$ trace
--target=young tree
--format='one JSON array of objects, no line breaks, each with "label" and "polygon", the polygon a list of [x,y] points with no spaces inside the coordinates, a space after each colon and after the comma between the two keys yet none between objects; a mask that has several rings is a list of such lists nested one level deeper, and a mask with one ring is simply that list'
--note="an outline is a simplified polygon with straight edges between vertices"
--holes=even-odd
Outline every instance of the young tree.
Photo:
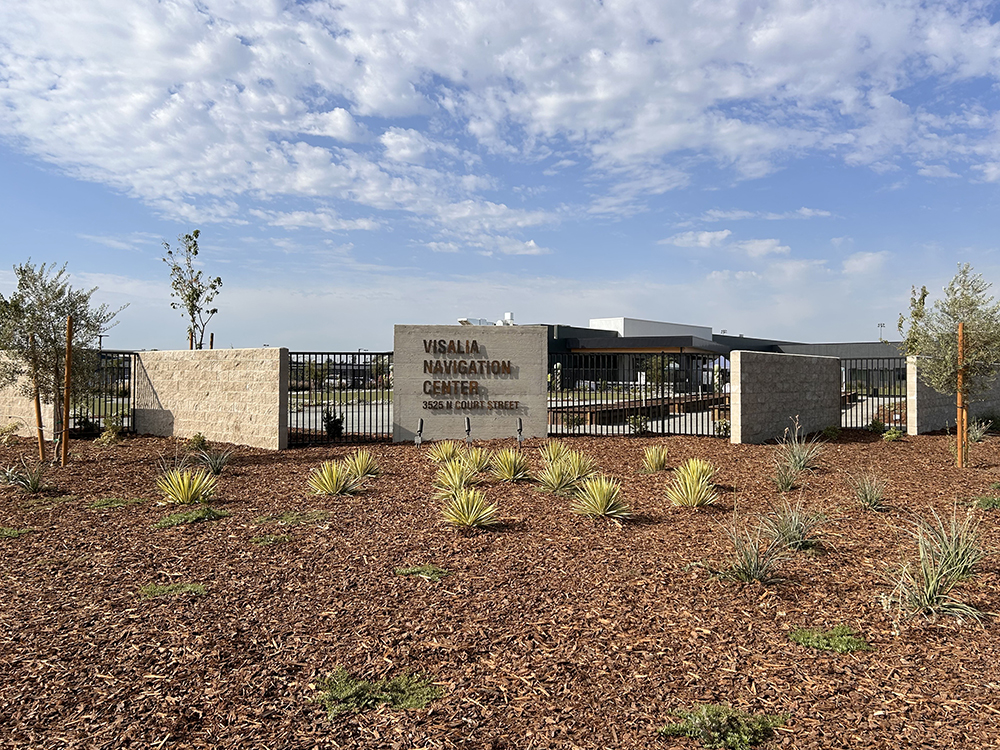
[{"label": "young tree", "polygon": [[202,271],[194,269],[194,262],[199,252],[198,238],[201,232],[196,229],[192,233],[179,236],[178,241],[184,246],[175,252],[166,241],[162,243],[167,255],[161,259],[170,267],[172,295],[180,301],[170,303],[173,309],[180,309],[189,318],[188,335],[196,349],[203,349],[206,326],[219,309],[209,307],[215,298],[222,284],[221,276],[204,280]]},{"label": "young tree", "polygon": [[86,290],[73,289],[69,283],[65,264],[59,268],[44,263],[37,268],[29,261],[13,267],[18,285],[9,299],[0,294],[0,349],[7,349],[7,356],[0,360],[0,386],[18,385],[18,390],[25,396],[34,397],[36,386],[41,402],[55,404],[54,434],[59,434],[62,424],[62,403],[65,380],[65,349],[67,316],[73,317],[71,388],[73,395],[85,394],[91,389],[97,369],[97,352],[94,345],[100,335],[113,327],[113,319],[124,307],[112,311],[105,305],[91,307],[91,297],[97,288]]},{"label": "young tree", "polygon": [[[944,289],[944,298],[935,301],[933,307],[927,309],[928,290],[912,288],[909,316],[900,315],[898,327],[903,337],[902,348],[905,355],[919,355],[918,374],[923,382],[940,393],[960,396],[961,409],[967,404],[969,397],[988,389],[1000,371],[1000,306],[989,293],[990,285],[967,264],[960,264],[956,275]],[[964,352],[960,363],[958,345],[958,324],[964,323]],[[958,439],[966,444],[965,436],[960,434]]]}]

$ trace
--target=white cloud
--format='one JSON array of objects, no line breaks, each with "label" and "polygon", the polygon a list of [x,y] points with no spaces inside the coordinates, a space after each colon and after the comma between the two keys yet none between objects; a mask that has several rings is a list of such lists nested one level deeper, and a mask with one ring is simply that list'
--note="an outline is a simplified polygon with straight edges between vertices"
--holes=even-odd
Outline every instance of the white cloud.
[{"label": "white cloud", "polygon": [[881,271],[890,254],[884,250],[879,252],[857,252],[847,257],[843,262],[843,273],[851,275],[869,275]]},{"label": "white cloud", "polygon": [[957,178],[960,176],[951,170],[946,165],[936,164],[937,165],[921,166],[918,170],[918,174],[922,176],[934,178]]},{"label": "white cloud", "polygon": [[781,245],[779,240],[775,239],[752,239],[734,243],[734,246],[745,251],[750,258],[758,258],[774,254],[787,254],[791,251],[789,246]]},{"label": "white cloud", "polygon": [[337,217],[333,211],[301,211],[285,212],[250,209],[250,214],[265,221],[269,225],[288,229],[311,228],[317,228],[326,231],[372,230],[378,229],[378,224],[370,219],[351,219],[347,220]]},{"label": "white cloud", "polygon": [[802,207],[796,210],[784,212],[765,212],[741,210],[729,210],[711,209],[707,211],[700,217],[700,221],[729,221],[749,219],[778,220],[820,218],[832,217],[832,213],[826,210]]},{"label": "white cloud", "polygon": [[665,245],[673,245],[679,247],[696,248],[707,248],[720,246],[732,233],[730,230],[712,231],[691,231],[678,234],[664,240],[660,240],[658,244]]}]

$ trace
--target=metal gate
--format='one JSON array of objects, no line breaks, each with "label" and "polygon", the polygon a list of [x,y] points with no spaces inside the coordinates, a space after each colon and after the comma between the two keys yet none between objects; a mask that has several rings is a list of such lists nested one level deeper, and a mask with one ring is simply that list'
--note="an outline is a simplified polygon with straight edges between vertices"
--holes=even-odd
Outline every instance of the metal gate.
[{"label": "metal gate", "polygon": [[868,428],[876,419],[888,427],[897,427],[906,431],[906,411],[907,381],[905,356],[884,358],[861,358],[841,359],[842,386],[841,390],[842,428]]},{"label": "metal gate", "polygon": [[566,435],[678,434],[728,437],[730,424],[729,359],[718,354],[656,353],[550,353],[548,368],[548,433],[553,436]]},{"label": "metal gate", "polygon": [[289,408],[288,445],[384,441],[392,438],[392,352],[289,352]]},{"label": "metal gate", "polygon": [[101,350],[80,353],[81,364],[93,374],[78,385],[78,392],[71,395],[70,414],[70,433],[77,437],[92,437],[101,433],[111,417],[118,417],[123,432],[134,433],[135,391],[133,377],[135,371],[136,353],[131,351]]}]

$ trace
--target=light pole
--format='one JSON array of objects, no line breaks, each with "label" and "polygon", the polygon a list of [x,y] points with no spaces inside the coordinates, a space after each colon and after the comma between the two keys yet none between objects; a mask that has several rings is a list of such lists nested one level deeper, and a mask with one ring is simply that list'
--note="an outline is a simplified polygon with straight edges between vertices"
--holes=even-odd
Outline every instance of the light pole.
[{"label": "light pole", "polygon": [[879,330],[879,339],[880,341],[884,340],[883,337],[883,331],[885,327],[886,324],[883,322],[879,322],[877,326]]}]

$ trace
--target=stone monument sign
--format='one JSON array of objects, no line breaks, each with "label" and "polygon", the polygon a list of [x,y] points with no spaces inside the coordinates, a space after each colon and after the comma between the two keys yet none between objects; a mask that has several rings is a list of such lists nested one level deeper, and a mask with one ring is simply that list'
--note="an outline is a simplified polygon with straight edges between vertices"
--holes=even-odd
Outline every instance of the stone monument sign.
[{"label": "stone monument sign", "polygon": [[393,379],[393,442],[414,441],[423,419],[422,440],[459,439],[466,436],[466,417],[472,439],[490,439],[516,436],[519,417],[525,439],[547,435],[547,328],[543,326],[434,326],[396,325],[394,331]]}]

